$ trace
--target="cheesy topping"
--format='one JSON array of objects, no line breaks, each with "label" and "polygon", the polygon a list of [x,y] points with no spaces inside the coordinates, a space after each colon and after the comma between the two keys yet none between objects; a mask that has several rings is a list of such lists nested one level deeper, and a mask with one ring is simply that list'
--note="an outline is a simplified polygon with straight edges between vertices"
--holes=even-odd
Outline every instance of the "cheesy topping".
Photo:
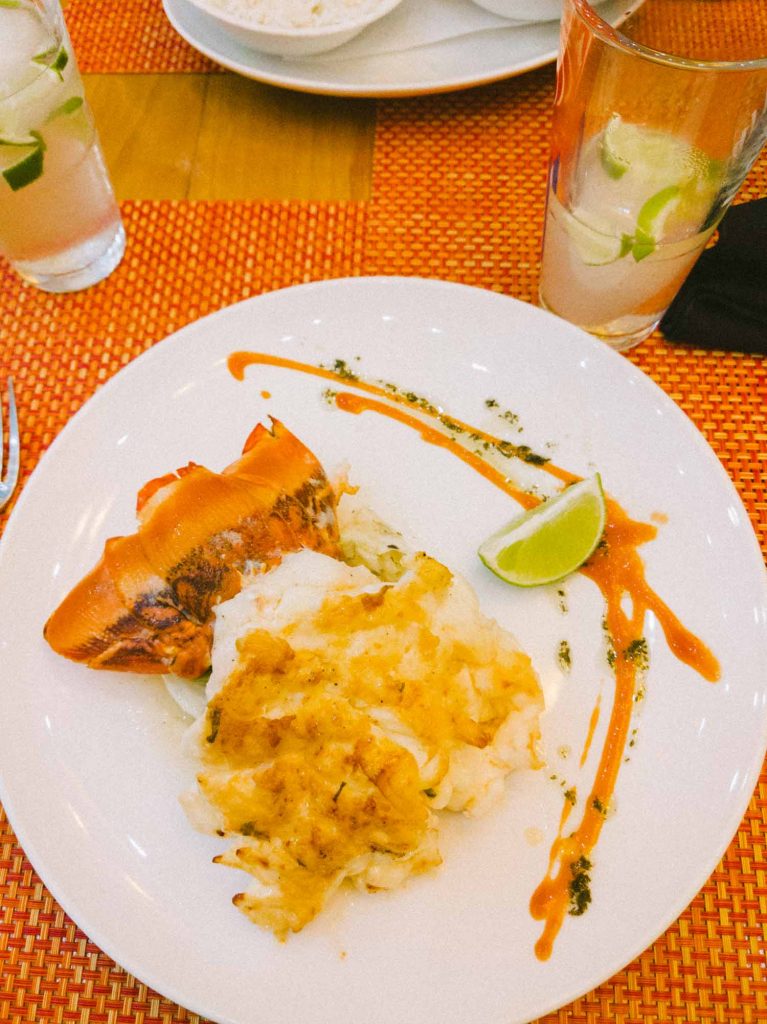
[{"label": "cheesy topping", "polygon": [[389,888],[442,862],[437,844],[438,809],[477,813],[502,792],[504,776],[513,768],[532,764],[542,695],[528,658],[496,623],[482,616],[471,587],[435,560],[419,554],[399,581],[384,583],[362,566],[352,567],[311,551],[291,555],[218,610],[209,703],[197,726],[196,741],[202,764],[197,793],[186,801],[195,821],[237,841],[217,862],[245,870],[255,879],[248,891],[235,897],[235,903],[256,922],[272,929],[281,940],[319,914],[330,893],[346,879],[363,889]]}]

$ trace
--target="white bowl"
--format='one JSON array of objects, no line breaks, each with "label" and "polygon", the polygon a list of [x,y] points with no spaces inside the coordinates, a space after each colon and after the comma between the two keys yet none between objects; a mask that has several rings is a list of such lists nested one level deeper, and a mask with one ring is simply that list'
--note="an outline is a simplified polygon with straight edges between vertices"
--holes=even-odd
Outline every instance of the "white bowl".
[{"label": "white bowl", "polygon": [[495,14],[513,19],[529,21],[548,21],[560,18],[562,13],[562,0],[474,0],[475,4]]},{"label": "white bowl", "polygon": [[403,0],[380,0],[377,5],[356,17],[352,13],[343,21],[336,24],[317,27],[292,28],[261,25],[228,11],[222,6],[210,0],[188,0],[197,10],[231,38],[251,49],[270,54],[287,57],[302,57],[322,53],[343,45],[371,24],[381,19],[399,5]]}]

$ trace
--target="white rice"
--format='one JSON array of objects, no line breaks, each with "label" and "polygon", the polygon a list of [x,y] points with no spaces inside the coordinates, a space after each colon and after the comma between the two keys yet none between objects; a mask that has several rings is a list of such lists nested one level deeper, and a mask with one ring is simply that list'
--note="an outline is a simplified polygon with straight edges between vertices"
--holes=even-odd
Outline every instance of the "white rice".
[{"label": "white rice", "polygon": [[307,29],[358,23],[382,5],[383,0],[207,0],[207,3],[241,20],[254,25],[277,29]]}]

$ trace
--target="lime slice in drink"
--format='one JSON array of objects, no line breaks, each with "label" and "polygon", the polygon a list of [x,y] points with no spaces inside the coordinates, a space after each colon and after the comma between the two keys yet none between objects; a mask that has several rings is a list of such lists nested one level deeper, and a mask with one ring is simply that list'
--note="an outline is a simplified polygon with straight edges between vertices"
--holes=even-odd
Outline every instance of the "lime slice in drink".
[{"label": "lime slice in drink", "polygon": [[686,140],[665,132],[626,122],[617,114],[613,114],[604,129],[599,147],[600,162],[605,174],[614,179],[621,179],[630,172],[631,181],[626,181],[630,194],[649,196],[647,203],[655,202],[657,206],[648,216],[657,215],[665,204],[675,197],[668,190],[677,189],[679,202],[675,209],[688,223],[704,219],[722,182],[724,169],[720,163]]},{"label": "lime slice in drink", "polygon": [[83,108],[84,100],[82,96],[76,95],[70,97],[53,110],[48,115],[45,123],[49,123],[54,120],[63,116],[69,116]]},{"label": "lime slice in drink", "polygon": [[592,554],[601,540],[606,520],[606,508],[600,475],[596,475],[569,486],[559,494],[513,520],[486,540],[478,550],[479,557],[490,570],[502,579],[517,586],[530,587],[558,581],[579,568]]},{"label": "lime slice in drink", "polygon": [[625,253],[630,252],[637,263],[654,252],[660,239],[686,236],[699,231],[708,219],[724,177],[724,167],[687,141],[665,132],[626,122],[617,114],[613,114],[603,132],[599,144],[600,163],[605,174],[625,187],[627,201],[639,207],[634,234],[624,235]]},{"label": "lime slice in drink", "polygon": [[63,81],[63,71],[69,62],[69,55],[64,47],[57,48],[55,45],[35,55],[31,58],[34,63],[42,65],[52,71]]},{"label": "lime slice in drink", "polygon": [[637,217],[637,227],[640,232],[657,237],[662,234],[665,223],[673,210],[678,206],[682,191],[680,185],[670,185],[651,196],[642,206]]},{"label": "lime slice in drink", "polygon": [[4,131],[0,131],[0,146],[17,147],[33,147],[39,145],[39,136],[28,133],[27,134],[17,135],[11,132]]},{"label": "lime slice in drink", "polygon": [[699,169],[691,158],[693,150],[689,143],[668,133],[651,129],[645,126],[626,122],[617,114],[612,114],[603,132],[600,147],[600,157],[603,169],[611,178],[620,179],[630,171],[636,172],[637,176],[651,187],[656,183],[681,185],[699,173]]},{"label": "lime slice in drink", "polygon": [[634,236],[627,236],[626,240],[635,261],[639,262],[656,250],[657,239],[663,237],[666,224],[670,216],[679,206],[682,190],[679,185],[672,185],[660,190],[645,201],[638,214],[636,230]]},{"label": "lime slice in drink", "polygon": [[41,176],[43,169],[43,155],[46,147],[42,137],[34,131],[28,137],[0,137],[0,173],[12,190],[16,191],[31,183]]},{"label": "lime slice in drink", "polygon": [[625,255],[628,250],[624,246],[622,239],[614,236],[607,228],[604,232],[591,223],[592,219],[587,211],[576,208],[566,218],[566,230],[583,262],[590,266],[601,266],[609,264]]}]

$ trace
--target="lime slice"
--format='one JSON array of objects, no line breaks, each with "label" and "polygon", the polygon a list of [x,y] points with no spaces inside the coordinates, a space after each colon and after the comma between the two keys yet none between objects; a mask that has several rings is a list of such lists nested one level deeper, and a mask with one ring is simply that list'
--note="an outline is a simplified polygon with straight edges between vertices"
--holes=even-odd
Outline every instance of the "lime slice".
[{"label": "lime slice", "polygon": [[638,227],[641,232],[658,240],[668,224],[686,234],[699,228],[706,220],[724,180],[724,168],[722,164],[686,140],[665,132],[626,122],[617,114],[613,114],[604,129],[599,145],[599,155],[602,168],[610,178],[620,179],[631,172],[626,184],[629,195],[648,196],[639,214]]},{"label": "lime slice", "polygon": [[46,145],[41,135],[36,132],[31,132],[29,138],[19,141],[9,141],[5,139],[0,139],[0,173],[12,190],[16,191],[30,184],[41,176],[43,169],[43,162]]},{"label": "lime slice", "polygon": [[588,222],[590,218],[586,211],[576,208],[573,212],[567,215],[565,223],[567,232],[583,262],[590,266],[600,266],[609,264],[627,254],[622,240],[609,233],[600,231],[597,227],[591,226]]},{"label": "lime slice", "polygon": [[18,135],[4,131],[0,136],[0,146],[23,147],[38,146],[38,137],[32,134]]},{"label": "lime slice", "polygon": [[55,43],[45,50],[33,55],[31,59],[34,63],[46,66],[50,65],[50,64],[56,56],[59,49],[58,45]]},{"label": "lime slice", "polygon": [[637,217],[637,227],[634,236],[624,236],[635,261],[639,262],[654,252],[659,238],[663,237],[666,223],[671,215],[679,206],[682,190],[679,185],[672,185],[660,190],[648,199],[642,206]]},{"label": "lime slice", "polygon": [[479,557],[490,570],[505,581],[518,586],[530,587],[558,581],[579,568],[592,554],[601,540],[606,520],[605,500],[600,475],[596,475],[568,487],[557,496],[524,513],[488,538],[478,549]]},{"label": "lime slice", "polygon": [[682,185],[692,178],[699,177],[702,170],[699,161],[693,157],[699,153],[688,142],[669,133],[651,129],[645,126],[626,122],[617,114],[613,114],[603,131],[600,148],[600,157],[603,169],[610,177],[620,179],[630,170],[634,172],[651,187],[657,183],[664,185]]},{"label": "lime slice", "polygon": [[638,231],[656,237],[662,234],[664,226],[671,212],[678,206],[683,189],[678,185],[670,185],[651,196],[642,206],[637,217],[637,225]]},{"label": "lime slice", "polygon": [[63,71],[69,61],[69,57],[67,51],[62,47],[59,51],[50,67],[50,68],[63,82]]},{"label": "lime slice", "polygon": [[57,118],[64,115],[69,115],[82,108],[84,101],[82,96],[75,95],[66,100],[52,111],[46,118],[46,124]]},{"label": "lime slice", "polygon": [[615,126],[616,120],[622,123],[618,115],[613,115],[604,131],[600,146],[599,153],[602,166],[609,177],[618,180],[630,169],[630,158],[621,151],[620,142],[616,145],[615,135],[617,130]]},{"label": "lime slice", "polygon": [[14,164],[2,170],[2,175],[12,190],[16,191],[30,184],[42,175],[43,167],[43,151],[39,147],[30,151]]},{"label": "lime slice", "polygon": [[31,58],[33,62],[46,67],[53,72],[61,79],[63,79],[63,71],[69,61],[69,55],[64,47],[57,48],[55,45],[35,55]]},{"label": "lime slice", "polygon": [[599,156],[602,168],[611,179],[620,180],[628,201],[632,197],[639,209],[634,233],[624,235],[624,255],[629,251],[636,262],[643,260],[655,251],[660,240],[685,237],[698,232],[709,219],[724,177],[724,170],[721,164],[690,143],[669,133],[626,122],[617,114],[613,114],[603,132],[599,144]]}]

